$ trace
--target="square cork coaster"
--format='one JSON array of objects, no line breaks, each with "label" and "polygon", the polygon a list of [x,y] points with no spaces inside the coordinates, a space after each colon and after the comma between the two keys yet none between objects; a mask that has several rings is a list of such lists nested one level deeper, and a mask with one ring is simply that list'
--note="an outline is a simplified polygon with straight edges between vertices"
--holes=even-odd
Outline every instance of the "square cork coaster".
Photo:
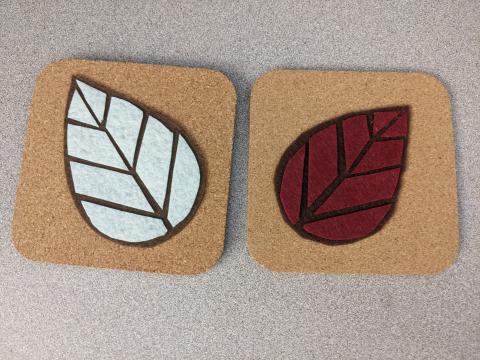
[{"label": "square cork coaster", "polygon": [[[423,275],[441,272],[454,262],[459,249],[459,238],[454,147],[450,99],[446,89],[435,77],[418,73],[360,72],[332,72],[293,70],[281,70],[268,73],[257,81],[252,91],[250,117],[248,236],[249,253],[256,261],[270,270],[282,272],[305,272],[371,274]],[[360,240],[335,246],[328,243],[313,240],[299,234],[283,217],[277,196],[275,182],[276,170],[283,155],[300,134],[342,115],[371,109],[392,108],[400,106],[409,106],[408,144],[404,159],[404,170],[393,214],[377,232]]]},{"label": "square cork coaster", "polygon": [[[235,89],[229,80],[221,73],[207,69],[113,62],[74,60],[63,60],[47,65],[37,80],[30,117],[20,181],[17,194],[12,233],[14,244],[21,254],[30,259],[55,263],[120,269],[178,274],[195,274],[204,272],[214,265],[222,254],[225,233],[233,132],[236,103]],[[168,239],[150,246],[127,245],[104,237],[89,225],[77,207],[71,193],[64,157],[65,119],[73,78],[87,79],[91,83],[101,85],[139,104],[144,104],[157,113],[164,115],[187,132],[203,162],[203,188],[202,197],[193,216],[183,229]]]}]

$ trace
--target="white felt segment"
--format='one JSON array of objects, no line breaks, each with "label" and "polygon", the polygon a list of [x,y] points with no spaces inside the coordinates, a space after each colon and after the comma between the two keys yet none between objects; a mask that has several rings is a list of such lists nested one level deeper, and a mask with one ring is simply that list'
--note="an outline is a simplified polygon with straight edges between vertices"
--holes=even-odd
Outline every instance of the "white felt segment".
[{"label": "white felt segment", "polygon": [[93,226],[102,233],[112,238],[119,240],[135,243],[151,240],[166,234],[167,230],[162,220],[157,218],[153,218],[122,211],[84,201],[82,201],[82,205]]},{"label": "white felt segment", "polygon": [[75,192],[81,194],[97,198],[135,208],[153,212],[153,210],[146,199],[141,190],[132,176],[75,162],[71,160],[70,165]]},{"label": "white felt segment", "polygon": [[133,164],[134,155],[140,128],[143,116],[143,111],[136,106],[125,100],[114,97],[112,96],[108,113],[106,127],[116,142],[131,165]]},{"label": "white felt segment", "polygon": [[76,81],[88,104],[99,121],[102,122],[105,108],[106,94],[103,92],[89,85],[78,80]]},{"label": "white felt segment", "polygon": [[199,189],[200,181],[200,169],[196,158],[190,147],[181,134],[179,137],[176,156],[174,165],[168,213],[168,218],[173,227],[185,218],[190,212],[195,201]]},{"label": "white felt segment", "polygon": [[91,125],[99,127],[97,123],[91,114],[77,90],[76,89],[72,97],[68,111],[68,118],[84,123]]},{"label": "white felt segment", "polygon": [[67,131],[67,151],[68,155],[101,164],[110,166],[126,170],[127,168],[110,140],[104,131],[68,124]]},{"label": "white felt segment", "polygon": [[163,208],[168,179],[173,139],[173,133],[155,118],[149,117],[141,146],[136,169],[138,174],[141,178],[159,205]]}]

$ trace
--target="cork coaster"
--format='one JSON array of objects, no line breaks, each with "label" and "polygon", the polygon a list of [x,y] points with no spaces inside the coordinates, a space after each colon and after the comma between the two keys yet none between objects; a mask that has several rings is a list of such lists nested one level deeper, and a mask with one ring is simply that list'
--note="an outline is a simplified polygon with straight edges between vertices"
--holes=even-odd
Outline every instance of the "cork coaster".
[{"label": "cork coaster", "polygon": [[221,73],[206,69],[96,61],[62,60],[46,67],[37,80],[30,117],[20,182],[17,194],[12,233],[14,245],[26,258],[55,263],[178,274],[196,274],[209,270],[223,253],[236,96],[231,82]]},{"label": "cork coaster", "polygon": [[409,73],[336,72],[281,70],[268,73],[257,81],[252,92],[250,116],[248,246],[251,257],[272,271],[371,274],[423,275],[441,272],[454,262],[458,252],[459,240],[454,148],[450,101],[447,90],[439,81],[429,75]]}]

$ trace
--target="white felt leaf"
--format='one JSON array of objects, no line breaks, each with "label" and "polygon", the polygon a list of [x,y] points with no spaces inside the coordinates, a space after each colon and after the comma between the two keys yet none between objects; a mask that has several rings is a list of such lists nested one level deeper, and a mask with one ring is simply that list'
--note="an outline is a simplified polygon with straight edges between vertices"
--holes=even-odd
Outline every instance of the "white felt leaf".
[{"label": "white felt leaf", "polygon": [[73,195],[82,213],[91,226],[108,238],[131,243],[142,243],[166,238],[173,233],[192,216],[198,204],[202,182],[202,173],[198,158],[184,135],[173,129],[166,121],[152,115],[133,103],[75,78],[67,111],[66,142],[67,174]]}]

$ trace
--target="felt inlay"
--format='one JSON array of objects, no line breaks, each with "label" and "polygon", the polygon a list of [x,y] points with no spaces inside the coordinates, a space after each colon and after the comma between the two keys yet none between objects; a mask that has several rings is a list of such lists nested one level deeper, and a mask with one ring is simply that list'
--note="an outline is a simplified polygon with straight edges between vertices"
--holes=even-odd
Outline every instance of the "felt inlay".
[{"label": "felt inlay", "polygon": [[106,129],[109,131],[128,161],[131,166],[133,163],[140,128],[142,124],[143,111],[129,102],[125,100],[113,97],[110,102],[110,106],[106,120]]},{"label": "felt inlay", "polygon": [[[82,201],[82,205],[87,213],[88,213],[92,223],[99,231],[110,234],[110,236],[116,239],[133,243],[138,243],[146,241],[159,236],[165,235],[167,230],[162,220],[158,218],[139,215],[84,201]],[[142,228],[142,232],[137,230]]]},{"label": "felt inlay", "polygon": [[94,162],[99,164],[108,165],[121,169],[127,169],[121,158],[113,145],[108,138],[105,132],[95,129],[86,128],[86,127],[68,124],[67,133],[68,154],[71,156]]},{"label": "felt inlay", "polygon": [[143,139],[143,145],[140,151],[136,168],[139,175],[143,180],[146,186],[151,189],[152,195],[162,207],[164,204],[167,188],[172,152],[174,133],[154,118],[149,117],[146,127]]},{"label": "felt inlay", "polygon": [[98,127],[98,125],[82,99],[76,89],[71,99],[70,104],[68,111],[68,118],[96,127]]},{"label": "felt inlay", "polygon": [[105,93],[81,81],[76,81],[79,87],[87,102],[95,115],[97,119],[103,119],[105,108],[105,103],[107,97]]},{"label": "felt inlay", "polygon": [[[388,219],[394,207],[396,197],[398,193],[408,133],[408,106],[403,108],[383,109],[345,115],[327,122],[300,135],[284,154],[277,169],[276,181],[279,203],[287,221],[302,236],[330,244],[343,244],[364,238],[376,232]],[[389,131],[396,136],[386,138],[382,137]]]},{"label": "felt inlay", "polygon": [[134,178],[130,175],[110,170],[70,161],[70,169],[75,193],[100,199],[113,202],[119,204],[149,211],[153,211],[146,198],[137,184]]},{"label": "felt inlay", "polygon": [[186,141],[183,136],[179,136],[175,161],[173,167],[173,177],[170,198],[170,204],[168,218],[172,225],[174,226],[180,222],[187,215],[190,210],[191,205],[194,201],[197,195],[200,182],[200,171],[198,163],[192,150]]},{"label": "felt inlay", "polygon": [[188,222],[198,204],[202,181],[202,170],[197,156],[185,136],[174,125],[128,100],[75,78],[72,81],[71,95],[66,118],[66,142],[65,153],[67,174],[71,187],[72,193],[81,213],[94,229],[110,239],[131,243],[144,243],[166,239],[176,232],[179,225]]}]

